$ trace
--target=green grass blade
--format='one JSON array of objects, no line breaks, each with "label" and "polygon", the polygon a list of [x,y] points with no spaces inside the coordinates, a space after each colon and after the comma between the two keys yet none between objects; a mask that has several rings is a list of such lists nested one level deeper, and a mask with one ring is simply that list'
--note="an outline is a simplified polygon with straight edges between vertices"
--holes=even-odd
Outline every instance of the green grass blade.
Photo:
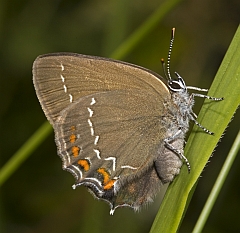
[{"label": "green grass blade", "polygon": [[167,0],[162,3],[158,8],[133,34],[122,44],[112,53],[111,57],[115,59],[121,59],[127,55],[129,53],[138,45],[143,38],[151,32],[164,17],[165,16],[179,3],[183,0]]},{"label": "green grass blade", "polygon": [[209,135],[203,132],[195,125],[189,138],[185,149],[185,153],[191,165],[191,173],[188,174],[186,165],[183,167],[180,174],[169,187],[167,191],[163,202],[152,226],[151,233],[160,232],[177,232],[182,220],[183,216],[191,195],[190,196],[191,191],[198,180],[216,145],[234,114],[240,102],[240,39],[240,27],[239,27],[224,58],[210,89],[208,95],[216,97],[222,97],[226,98],[222,102],[217,102],[206,100],[201,110],[197,121],[215,133],[214,136]]},{"label": "green grass blade", "polygon": [[193,233],[201,233],[204,226],[210,213],[215,202],[218,196],[223,185],[230,170],[235,159],[240,148],[240,130],[235,140],[226,160],[217,179],[209,196],[202,211],[196,224],[194,228]]},{"label": "green grass blade", "polygon": [[52,128],[48,122],[46,121],[23,145],[0,170],[0,187],[13,173],[29,156],[44,140],[49,135],[52,130]]}]

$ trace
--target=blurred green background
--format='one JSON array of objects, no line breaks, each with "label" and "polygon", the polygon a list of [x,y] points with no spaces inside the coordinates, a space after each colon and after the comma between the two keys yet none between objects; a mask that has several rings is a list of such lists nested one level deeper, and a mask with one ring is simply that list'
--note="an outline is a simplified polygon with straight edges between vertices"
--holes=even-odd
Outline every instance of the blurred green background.
[{"label": "blurred green background", "polygon": [[[2,167],[21,146],[41,125],[46,119],[36,97],[32,82],[32,64],[35,58],[41,54],[54,52],[70,52],[109,57],[116,48],[156,10],[163,1],[157,0],[146,1],[140,0],[90,0],[86,1],[68,0],[1,0],[0,5],[0,136],[0,167]],[[0,232],[34,233],[43,232],[68,233],[83,232],[126,232],[148,232],[159,207],[159,196],[153,204],[138,213],[126,208],[118,209],[113,216],[109,216],[109,207],[106,203],[97,201],[82,187],[72,191],[71,186],[74,182],[72,175],[61,170],[61,161],[57,155],[53,132],[34,153],[33,153],[7,181],[0,189]],[[171,28],[176,27],[175,42],[172,55],[171,68],[172,72],[177,71],[183,77],[188,85],[206,88],[210,86],[227,49],[238,26],[240,18],[240,0],[221,1],[217,0],[191,0],[179,2],[158,24],[123,60],[143,66],[163,75],[160,58],[167,58]],[[238,131],[240,115],[239,110],[230,124],[210,161],[204,171],[195,192],[179,232],[191,232],[208,195]],[[240,232],[240,191],[238,178],[240,174],[240,157],[235,162],[203,232]],[[197,114],[203,101],[198,99],[194,110]],[[205,125],[210,131],[212,125]]]}]

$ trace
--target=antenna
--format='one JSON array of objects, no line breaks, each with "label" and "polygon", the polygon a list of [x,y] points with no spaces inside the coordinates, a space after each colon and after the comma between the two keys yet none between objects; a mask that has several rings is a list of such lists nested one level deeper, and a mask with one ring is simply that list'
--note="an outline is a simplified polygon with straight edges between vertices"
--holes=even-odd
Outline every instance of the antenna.
[{"label": "antenna", "polygon": [[175,32],[175,28],[173,28],[172,31],[170,43],[168,55],[167,64],[167,75],[170,81],[172,79],[171,77],[170,70],[170,66],[171,54],[174,40]]},{"label": "antenna", "polygon": [[162,65],[165,77],[170,81],[171,80],[172,80],[170,72],[170,66],[171,54],[174,40],[175,32],[175,28],[172,28],[172,32],[171,37],[169,49],[167,61],[167,65],[165,67],[165,62],[163,58],[161,60]]}]

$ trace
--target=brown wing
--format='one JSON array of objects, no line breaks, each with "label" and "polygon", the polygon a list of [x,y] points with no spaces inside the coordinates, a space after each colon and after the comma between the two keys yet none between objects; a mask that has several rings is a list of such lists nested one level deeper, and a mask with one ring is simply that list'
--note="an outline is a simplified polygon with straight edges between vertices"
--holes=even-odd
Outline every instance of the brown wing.
[{"label": "brown wing", "polygon": [[46,116],[52,125],[53,125],[60,112],[67,107],[71,103],[84,96],[94,93],[105,91],[116,90],[120,89],[129,90],[133,89],[146,90],[150,92],[156,92],[160,95],[164,96],[169,95],[169,91],[160,79],[162,77],[149,70],[137,66],[122,62],[103,58],[76,54],[68,53],[58,53],[39,56],[34,62],[33,67],[33,80],[37,95],[39,99]]}]

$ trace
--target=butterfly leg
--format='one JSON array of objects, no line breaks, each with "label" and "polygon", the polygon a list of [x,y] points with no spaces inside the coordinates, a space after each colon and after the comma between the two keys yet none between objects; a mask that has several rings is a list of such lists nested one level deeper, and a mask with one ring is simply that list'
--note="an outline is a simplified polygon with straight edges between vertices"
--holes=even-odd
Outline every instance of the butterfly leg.
[{"label": "butterfly leg", "polygon": [[165,147],[166,147],[173,152],[179,156],[179,158],[184,160],[187,166],[189,173],[191,168],[189,161],[188,160],[181,151],[172,145],[171,143],[175,141],[175,139],[178,143],[179,141],[178,146],[178,147],[182,147],[182,146],[184,142],[185,141],[181,139],[182,130],[181,129],[179,130],[172,136],[165,139],[164,138]]},{"label": "butterfly leg", "polygon": [[[189,106],[191,102],[191,105],[195,97],[207,98],[207,99],[216,101],[220,101],[224,99],[225,98],[218,98],[205,95],[196,93],[192,93],[190,96],[189,101]],[[197,119],[197,116],[192,110],[190,115],[193,122],[205,132],[211,135],[214,135],[214,133],[210,131],[199,123],[196,119]],[[191,88],[188,87],[188,89],[191,89],[202,91],[208,91],[207,89],[203,89],[195,88],[191,87]]]}]

